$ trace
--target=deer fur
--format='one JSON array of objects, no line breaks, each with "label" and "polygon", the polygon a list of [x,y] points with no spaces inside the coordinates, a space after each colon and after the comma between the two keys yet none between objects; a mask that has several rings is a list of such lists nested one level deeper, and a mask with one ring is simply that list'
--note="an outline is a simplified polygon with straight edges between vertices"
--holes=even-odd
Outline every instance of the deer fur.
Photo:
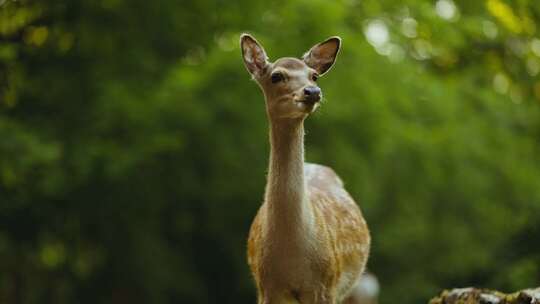
[{"label": "deer fur", "polygon": [[259,304],[301,303],[306,304],[336,304],[345,300],[364,270],[370,248],[370,237],[366,223],[358,206],[344,188],[343,183],[333,170],[324,166],[304,162],[304,120],[320,106],[321,92],[316,83],[316,78],[326,73],[333,64],[341,45],[341,38],[332,37],[310,49],[301,59],[286,57],[270,63],[262,46],[250,35],[244,33],[241,37],[241,47],[245,66],[263,91],[270,129],[270,157],[264,201],[251,226],[248,241],[248,262],[257,287]]}]

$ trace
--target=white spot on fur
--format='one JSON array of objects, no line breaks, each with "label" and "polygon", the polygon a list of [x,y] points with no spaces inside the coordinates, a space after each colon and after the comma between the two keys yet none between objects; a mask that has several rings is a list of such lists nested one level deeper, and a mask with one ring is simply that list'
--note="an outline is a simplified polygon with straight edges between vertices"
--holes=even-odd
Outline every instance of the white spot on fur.
[{"label": "white spot on fur", "polygon": [[358,291],[367,296],[367,297],[374,298],[378,296],[380,288],[378,281],[373,275],[369,274],[364,274],[360,279],[357,285]]}]

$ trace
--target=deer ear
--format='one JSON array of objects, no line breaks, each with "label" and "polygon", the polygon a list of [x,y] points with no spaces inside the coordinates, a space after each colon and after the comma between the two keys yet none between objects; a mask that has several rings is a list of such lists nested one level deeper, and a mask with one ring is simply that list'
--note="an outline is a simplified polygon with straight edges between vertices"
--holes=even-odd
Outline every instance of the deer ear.
[{"label": "deer ear", "polygon": [[331,68],[335,61],[341,46],[341,37],[334,36],[314,46],[307,52],[303,55],[303,59],[306,64],[310,67],[314,69],[321,75],[325,73]]},{"label": "deer ear", "polygon": [[261,45],[260,45],[255,38],[248,34],[242,34],[240,38],[240,44],[242,52],[244,63],[248,71],[252,75],[256,78],[261,76],[265,70],[269,63],[266,53]]}]

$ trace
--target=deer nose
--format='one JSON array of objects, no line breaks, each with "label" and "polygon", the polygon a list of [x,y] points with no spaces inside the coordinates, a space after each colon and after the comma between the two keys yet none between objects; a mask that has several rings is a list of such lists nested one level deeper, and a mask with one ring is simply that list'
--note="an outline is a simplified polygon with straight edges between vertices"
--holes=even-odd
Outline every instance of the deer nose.
[{"label": "deer nose", "polygon": [[319,87],[315,86],[309,86],[304,88],[304,93],[306,100],[316,102],[314,101],[319,101],[321,96],[321,91]]}]

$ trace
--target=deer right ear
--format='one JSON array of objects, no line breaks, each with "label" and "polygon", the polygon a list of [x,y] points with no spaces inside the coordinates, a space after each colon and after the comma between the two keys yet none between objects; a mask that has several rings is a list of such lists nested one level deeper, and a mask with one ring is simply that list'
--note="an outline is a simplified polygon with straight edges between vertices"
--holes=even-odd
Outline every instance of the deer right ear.
[{"label": "deer right ear", "polygon": [[261,45],[257,41],[255,38],[248,34],[242,34],[240,38],[240,44],[242,52],[243,59],[246,67],[250,74],[257,78],[261,76],[264,72],[269,63],[266,53]]},{"label": "deer right ear", "polygon": [[311,48],[308,52],[304,54],[303,59],[306,64],[310,67],[316,70],[321,76],[329,70],[335,62],[336,58],[341,46],[341,38],[334,36],[321,43],[318,44]]}]

